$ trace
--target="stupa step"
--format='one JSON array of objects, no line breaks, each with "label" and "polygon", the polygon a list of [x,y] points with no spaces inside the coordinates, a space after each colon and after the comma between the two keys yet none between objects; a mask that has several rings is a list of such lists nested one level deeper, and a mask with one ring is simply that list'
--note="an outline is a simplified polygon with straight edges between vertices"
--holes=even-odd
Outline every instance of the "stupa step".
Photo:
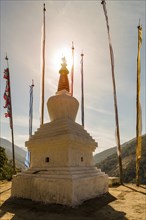
[{"label": "stupa step", "polygon": [[45,133],[37,133],[33,136],[32,136],[30,140],[32,140],[38,138],[43,139],[45,136],[45,138],[49,138],[58,136],[62,136],[67,135],[73,137],[75,137],[81,139],[86,139],[86,141],[93,142],[95,142],[95,139],[94,139],[89,135],[82,134],[82,136],[80,133],[74,132],[74,133],[67,130],[65,131],[60,131],[56,132],[54,131],[50,132],[43,134]]},{"label": "stupa step", "polygon": [[72,132],[71,128],[70,130],[68,129],[60,130],[62,129],[53,129],[51,130],[39,131],[34,134],[36,135],[33,135],[33,137],[39,135],[44,135],[51,136],[55,134],[57,135],[58,133],[58,135],[62,134],[67,133],[79,136],[83,136],[88,138],[92,138],[93,139],[88,133],[81,131],[77,131],[77,130],[73,132]]},{"label": "stupa step", "polygon": [[36,174],[27,172],[22,175],[31,175],[33,178],[33,176],[36,177],[40,176],[44,177],[48,177],[49,179],[52,178],[70,178],[68,179],[73,178],[85,177],[87,178],[93,176],[103,175],[106,174],[98,171],[98,172],[93,171],[95,172],[83,172],[85,171],[79,172],[63,172],[57,173],[45,172],[41,171],[43,172],[39,171],[41,172],[34,173]]},{"label": "stupa step", "polygon": [[75,128],[77,127],[81,129],[85,130],[81,125],[75,122],[74,122],[68,118],[64,118],[62,119],[58,119],[49,123],[44,123],[46,124],[41,125],[41,127],[36,130],[43,129],[43,128],[45,129],[50,127],[52,130],[52,127],[56,126],[57,127],[61,127],[63,128],[65,126],[68,128],[72,127]]},{"label": "stupa step", "polygon": [[106,174],[99,171],[95,171],[97,172],[90,171],[86,172],[82,170],[82,173],[81,171],[79,172],[80,171],[76,172],[54,172],[56,173],[44,171],[30,173],[30,172],[23,173],[23,175],[27,175],[25,176],[31,175],[33,177],[38,177],[36,176],[48,178],[51,179],[61,179],[59,178],[63,179],[61,178],[65,179],[64,178],[68,179],[83,178],[89,178],[93,176],[104,175]]},{"label": "stupa step", "polygon": [[63,131],[69,130],[68,131],[80,134],[82,134],[90,136],[88,132],[84,129],[83,130],[82,126],[73,126],[71,125],[67,126],[69,125],[65,125],[61,126],[63,125],[57,126],[59,125],[54,125],[51,127],[47,126],[39,128],[35,133],[35,134],[39,133],[43,133],[45,132],[46,134],[60,131],[60,130]]},{"label": "stupa step", "polygon": [[[32,136],[31,140],[37,138],[42,138],[44,137],[49,138],[47,137],[61,136],[65,134],[65,135],[69,135],[81,138],[83,138],[80,133],[74,132],[74,133],[67,130],[65,131],[60,131],[54,132],[44,133],[46,134],[42,133],[38,133],[34,135],[36,136]],[[94,139],[90,138],[92,137],[88,135],[84,135],[84,138],[87,140],[93,140],[94,142]]]},{"label": "stupa step", "polygon": [[[34,138],[32,137],[29,142],[25,142],[26,146],[28,146],[32,143],[35,144],[44,143],[48,143],[49,145],[51,142],[53,147],[53,143],[54,144],[61,149],[64,145],[67,147],[71,145],[75,148],[80,144],[84,144],[85,145],[81,148],[83,149],[88,147],[94,151],[97,146],[97,144],[94,140],[86,138],[82,138],[82,137],[69,134],[64,134],[66,135],[62,135],[58,136],[60,135],[55,136],[55,135],[51,137],[47,136],[48,137],[44,136],[43,137],[41,136],[37,136]],[[75,141],[74,145],[73,142],[73,141]],[[61,145],[58,143],[61,142]]]},{"label": "stupa step", "polygon": [[57,130],[55,131],[60,130],[67,130],[74,131],[72,130],[77,129],[77,131],[87,133],[89,136],[89,133],[84,129],[83,128],[83,127],[79,125],[80,126],[72,126],[72,124],[70,125],[59,125],[59,126],[54,124],[54,125],[51,126],[53,127],[48,126],[44,127],[42,127],[38,129],[37,130],[36,132],[44,131],[48,130],[46,131],[53,130]]},{"label": "stupa step", "polygon": [[43,127],[43,126],[35,132],[35,134],[29,139],[32,140],[39,137],[42,138],[45,136],[46,137],[52,137],[65,134],[71,134],[78,137],[79,136],[85,138],[90,139],[94,142],[96,141],[91,137],[87,131],[83,129],[83,127],[79,125],[75,126],[75,128],[70,127],[62,126],[52,126],[51,130],[48,125],[47,123],[47,125]]},{"label": "stupa step", "polygon": [[91,169],[85,170],[86,169],[75,170],[71,170],[65,169],[67,170],[61,170],[61,172],[58,168],[57,170],[51,169],[45,169],[47,170],[43,169],[39,169],[41,170],[34,170],[24,171],[24,173],[29,173],[33,174],[42,173],[50,173],[54,174],[59,173],[57,174],[62,173],[83,173],[81,172],[88,173],[94,173],[101,172],[101,170],[100,169],[96,170]]},{"label": "stupa step", "polygon": [[46,138],[57,137],[57,135],[60,139],[61,136],[67,135],[73,138],[74,137],[78,138],[79,139],[86,139],[86,141],[95,143],[95,141],[89,134],[85,133],[80,133],[76,131],[73,132],[68,130],[62,131],[63,130],[55,131],[51,131],[47,132],[46,129],[43,133],[43,131],[39,132],[36,132],[35,135],[33,135],[30,139],[31,142],[32,140],[40,138],[41,139]]},{"label": "stupa step", "polygon": [[[70,180],[77,179],[81,179],[85,178],[87,179],[93,177],[99,176],[98,174],[94,175],[96,174],[92,175],[94,174],[87,175],[83,174],[75,175],[62,175],[64,174],[56,175],[49,175],[39,174],[39,178],[46,178],[48,182],[49,181],[53,180],[57,179],[55,180],[60,179],[65,179],[63,180],[67,179]],[[32,175],[26,174],[26,176],[31,176],[32,178]],[[33,176],[37,178],[37,175]],[[100,176],[102,176],[101,174]]]},{"label": "stupa step", "polygon": [[42,167],[34,167],[28,168],[30,169],[23,172],[26,172],[31,171],[31,172],[36,171],[40,171],[40,170],[45,171],[54,170],[52,171],[60,170],[58,171],[62,170],[60,171],[65,170],[71,171],[78,170],[96,170],[96,171],[101,169],[97,169],[97,167],[93,166],[68,166],[70,167],[66,166],[61,166],[57,167],[56,165],[56,167],[52,166],[48,167],[42,169]]},{"label": "stupa step", "polygon": [[61,167],[55,167],[51,166],[53,167],[49,166],[51,167],[44,167],[46,168],[38,167],[37,168],[35,167],[28,169],[30,170],[24,171],[24,173],[26,172],[35,173],[33,172],[48,171],[56,172],[59,171],[57,172],[64,171],[70,172],[77,171],[82,171],[87,172],[85,171],[89,172],[90,171],[101,172],[101,170],[96,168],[97,167],[91,166],[76,166],[72,167],[74,166],[63,167],[59,166]]}]

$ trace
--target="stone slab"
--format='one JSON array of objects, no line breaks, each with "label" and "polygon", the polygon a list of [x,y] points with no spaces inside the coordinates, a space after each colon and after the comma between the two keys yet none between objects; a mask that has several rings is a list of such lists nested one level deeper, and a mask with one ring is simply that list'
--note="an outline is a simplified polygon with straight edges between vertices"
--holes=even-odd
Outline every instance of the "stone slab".
[{"label": "stone slab", "polygon": [[109,183],[109,187],[110,186],[120,185],[120,178],[118,177],[110,177],[108,179]]},{"label": "stone slab", "polygon": [[53,203],[62,204],[70,206],[75,206],[80,204],[84,201],[88,199],[93,198],[106,193],[108,190],[108,176],[104,173],[99,170],[95,170],[93,166],[89,169],[83,169],[73,168],[72,170],[60,168],[60,175],[56,168],[56,170],[46,170],[39,171],[39,169],[26,171],[15,176],[13,176],[12,187],[12,197],[18,197],[30,199],[34,201],[40,201],[44,203]]}]

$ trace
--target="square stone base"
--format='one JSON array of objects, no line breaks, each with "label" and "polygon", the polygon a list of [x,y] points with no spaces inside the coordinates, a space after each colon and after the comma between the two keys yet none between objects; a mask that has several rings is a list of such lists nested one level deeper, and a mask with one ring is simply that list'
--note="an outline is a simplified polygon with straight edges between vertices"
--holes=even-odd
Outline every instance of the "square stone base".
[{"label": "square stone base", "polygon": [[120,185],[120,178],[118,177],[111,177],[107,178],[109,179],[109,187],[115,186],[116,185]]},{"label": "square stone base", "polygon": [[15,176],[13,176],[12,187],[12,197],[18,197],[30,199],[34,201],[40,201],[46,203],[53,203],[66,205],[73,206],[80,204],[84,201],[106,193],[108,190],[108,176],[99,170],[93,168],[80,170],[77,168],[69,169],[65,168],[62,172],[52,170],[32,171],[29,170],[23,173],[18,174]]}]

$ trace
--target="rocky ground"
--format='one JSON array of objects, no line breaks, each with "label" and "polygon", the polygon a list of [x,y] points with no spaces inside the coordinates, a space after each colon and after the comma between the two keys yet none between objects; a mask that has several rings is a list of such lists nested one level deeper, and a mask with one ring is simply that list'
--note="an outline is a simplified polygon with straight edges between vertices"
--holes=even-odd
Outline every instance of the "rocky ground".
[{"label": "rocky ground", "polygon": [[10,198],[11,186],[11,182],[7,182],[3,181],[5,182],[0,182],[0,203],[1,207],[0,214],[0,220],[8,220],[12,219],[15,220],[77,220],[75,219],[82,220],[97,220],[95,219],[102,220],[146,220],[146,186],[142,186],[138,187],[132,184],[128,184],[121,186],[109,188],[109,193],[101,197],[96,198],[89,200],[85,202],[81,205],[75,208],[72,208],[60,205],[44,205],[41,203],[32,202],[31,200],[22,199]]}]

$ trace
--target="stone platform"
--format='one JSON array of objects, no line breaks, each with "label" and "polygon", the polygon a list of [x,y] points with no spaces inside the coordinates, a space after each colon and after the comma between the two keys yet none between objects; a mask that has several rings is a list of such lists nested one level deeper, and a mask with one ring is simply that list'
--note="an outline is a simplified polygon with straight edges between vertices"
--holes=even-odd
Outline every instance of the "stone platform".
[{"label": "stone platform", "polygon": [[108,191],[108,187],[107,182],[109,177],[92,165],[91,167],[55,167],[57,168],[52,167],[45,169],[40,168],[30,169],[27,171],[19,174],[13,177],[12,188],[12,197],[18,197],[30,199],[34,201],[41,201],[45,203],[54,203],[68,205],[73,207],[76,205],[80,204],[85,200],[104,194]]}]

